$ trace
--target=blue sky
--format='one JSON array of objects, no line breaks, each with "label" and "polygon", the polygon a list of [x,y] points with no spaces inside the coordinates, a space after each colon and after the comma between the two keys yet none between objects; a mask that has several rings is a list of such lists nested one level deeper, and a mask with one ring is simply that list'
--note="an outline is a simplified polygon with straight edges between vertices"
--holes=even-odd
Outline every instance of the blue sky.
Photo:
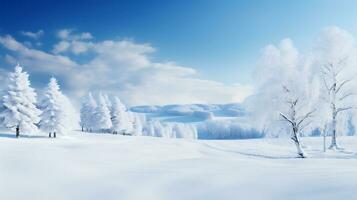
[{"label": "blue sky", "polygon": [[[221,1],[209,0],[181,1],[177,0],[167,1],[78,1],[7,1],[2,0],[0,8],[0,36],[10,35],[20,43],[33,42],[31,48],[50,53],[54,45],[59,42],[58,31],[65,29],[77,34],[85,32],[91,34],[93,43],[108,40],[116,41],[128,39],[136,44],[149,44],[156,50],[146,56],[153,62],[173,62],[177,65],[191,68],[196,70],[195,78],[214,81],[228,85],[236,84],[249,85],[253,84],[252,75],[256,61],[260,54],[263,47],[271,43],[276,43],[287,37],[292,39],[296,47],[300,50],[312,48],[312,43],[323,28],[332,25],[336,25],[345,29],[353,34],[357,33],[356,18],[357,1],[348,0],[342,1],[325,0],[285,1],[281,0],[267,1],[257,0],[245,1],[233,0]],[[44,34],[36,42],[25,36],[21,31],[36,32],[43,29]],[[79,63],[83,63],[92,58],[90,54],[81,56],[66,54],[69,58]],[[33,73],[34,85],[44,83],[47,78],[42,74]],[[0,54],[3,59],[7,53],[17,60],[22,61],[15,52],[9,53],[7,48],[0,48]],[[2,60],[1,67],[7,70],[12,65]],[[66,89],[71,88],[65,84]]]}]

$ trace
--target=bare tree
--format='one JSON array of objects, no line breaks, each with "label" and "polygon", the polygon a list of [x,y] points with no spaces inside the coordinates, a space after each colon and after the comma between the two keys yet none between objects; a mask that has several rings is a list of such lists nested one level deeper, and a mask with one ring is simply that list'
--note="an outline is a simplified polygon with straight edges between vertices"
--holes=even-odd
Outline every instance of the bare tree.
[{"label": "bare tree", "polygon": [[337,106],[343,104],[343,101],[355,94],[351,92],[344,91],[346,85],[354,78],[346,79],[340,78],[340,75],[346,65],[346,58],[344,58],[335,63],[330,62],[322,66],[322,78],[326,94],[324,100],[330,105],[331,113],[331,124],[332,136],[331,143],[328,149],[339,149],[336,138],[337,138],[337,117],[341,112],[349,110],[353,108],[352,106]]},{"label": "bare tree", "polygon": [[284,121],[286,121],[290,126],[292,131],[292,135],[291,138],[295,144],[297,149],[297,153],[301,158],[305,158],[306,156],[303,150],[302,149],[298,134],[307,126],[312,122],[308,120],[312,115],[314,111],[310,111],[303,114],[299,114],[300,110],[299,105],[299,98],[292,94],[290,90],[285,86],[283,86],[283,91],[287,97],[286,102],[288,106],[286,113],[280,113],[280,115]]}]

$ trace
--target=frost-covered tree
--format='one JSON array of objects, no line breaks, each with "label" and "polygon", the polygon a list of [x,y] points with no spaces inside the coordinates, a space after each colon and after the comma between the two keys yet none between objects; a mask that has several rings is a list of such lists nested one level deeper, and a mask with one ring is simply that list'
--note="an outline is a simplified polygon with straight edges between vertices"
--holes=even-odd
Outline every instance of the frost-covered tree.
[{"label": "frost-covered tree", "polygon": [[112,107],[112,118],[111,116],[112,122],[112,131],[115,132],[127,132],[129,123],[129,117],[127,111],[126,113],[126,108],[124,104],[122,103],[118,97],[115,97],[114,100]]},{"label": "frost-covered tree", "polygon": [[109,110],[111,110],[112,106],[111,100],[110,99],[107,93],[103,93],[103,96],[106,104]]},{"label": "frost-covered tree", "polygon": [[296,146],[298,155],[303,158],[305,157],[305,153],[302,149],[301,143],[299,137],[300,132],[307,126],[308,126],[310,122],[309,119],[312,115],[313,111],[306,112],[302,112],[302,114],[300,109],[302,105],[301,105],[299,100],[300,96],[293,93],[290,89],[285,86],[283,86],[283,91],[285,98],[285,106],[287,107],[282,109],[286,111],[282,111],[281,110],[280,115],[285,122],[288,123],[291,129],[291,134],[292,132],[291,138]]},{"label": "frost-covered tree", "polygon": [[72,117],[71,111],[73,108],[70,103],[67,97],[61,93],[60,88],[55,78],[51,78],[49,83],[46,89],[44,94],[44,98],[41,103],[42,112],[41,116],[41,120],[39,124],[41,129],[45,131],[49,132],[49,137],[51,137],[51,132],[55,138],[57,134],[65,134],[73,128]]},{"label": "frost-covered tree", "polygon": [[248,111],[251,113],[251,122],[256,129],[269,136],[277,136],[289,134],[297,149],[297,152],[300,157],[306,157],[301,147],[301,142],[298,135],[302,134],[303,128],[309,128],[310,123],[307,121],[311,116],[314,105],[316,101],[314,93],[310,91],[310,81],[302,64],[298,53],[289,39],[284,39],[279,46],[269,45],[264,50],[256,74],[256,84],[257,92],[251,99],[247,106]]},{"label": "frost-covered tree", "polygon": [[16,127],[17,137],[20,132],[30,132],[32,133],[38,131],[36,124],[40,121],[40,117],[41,112],[36,106],[36,94],[34,90],[30,85],[29,76],[27,72],[23,71],[22,67],[18,64],[15,68],[14,72],[9,73],[9,79],[8,86],[3,97],[3,105],[4,107],[1,115],[3,118],[3,126],[10,128]]},{"label": "frost-covered tree", "polygon": [[133,134],[134,134],[135,130],[134,128],[136,119],[135,119],[136,117],[134,113],[130,111],[127,111],[128,120],[127,131],[128,133]]},{"label": "frost-covered tree", "polygon": [[110,114],[110,110],[109,110],[104,98],[102,94],[100,93],[98,96],[98,104],[95,110],[95,114],[94,117],[96,125],[96,129],[101,130],[103,131],[108,130],[112,127],[111,117]]},{"label": "frost-covered tree", "polygon": [[330,117],[332,136],[331,143],[328,149],[338,149],[339,147],[337,143],[337,123],[338,115],[349,110],[353,108],[353,106],[345,102],[345,100],[355,94],[350,91],[346,91],[345,88],[348,83],[352,81],[352,78],[342,78],[339,76],[343,69],[344,65],[342,60],[337,63],[329,63],[323,66],[322,70],[322,76],[324,87],[324,93],[325,91],[324,99],[328,104],[330,108]]},{"label": "frost-covered tree", "polygon": [[142,135],[143,133],[143,125],[146,121],[146,118],[144,114],[134,113],[133,114],[133,134],[136,135]]},{"label": "frost-covered tree", "polygon": [[86,97],[82,103],[80,111],[80,124],[83,132],[85,130],[89,131],[93,130],[95,127],[95,112],[97,105],[97,104],[91,93],[89,93]]},{"label": "frost-covered tree", "polygon": [[356,58],[356,50],[353,36],[346,31],[337,27],[330,27],[325,29],[322,33],[318,43],[316,52],[314,53],[315,59],[314,65],[315,67],[315,72],[320,78],[321,82],[320,93],[321,93],[322,105],[319,110],[322,114],[320,114],[320,121],[326,121],[323,130],[329,130],[332,137],[329,149],[338,149],[337,135],[347,132],[349,128],[349,122],[351,117],[355,111],[355,103],[352,97],[356,95],[355,82],[356,71],[355,67],[357,59]]}]

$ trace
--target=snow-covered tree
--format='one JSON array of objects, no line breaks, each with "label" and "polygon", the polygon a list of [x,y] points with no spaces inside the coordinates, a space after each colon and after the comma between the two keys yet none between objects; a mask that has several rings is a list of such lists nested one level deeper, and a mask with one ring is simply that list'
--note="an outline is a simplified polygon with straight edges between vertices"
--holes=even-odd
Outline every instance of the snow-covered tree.
[{"label": "snow-covered tree", "polygon": [[302,112],[300,111],[302,104],[301,106],[300,100],[301,96],[294,94],[290,89],[285,86],[283,86],[283,90],[285,98],[285,103],[286,109],[282,109],[286,111],[282,111],[281,110],[280,115],[285,122],[289,124],[291,131],[292,135],[291,138],[295,144],[297,149],[297,153],[300,157],[305,158],[305,154],[302,148],[299,138],[300,131],[304,129],[310,123],[309,119],[312,115],[314,111]]},{"label": "snow-covered tree", "polygon": [[112,104],[109,97],[107,93],[103,93],[103,96],[106,104],[109,110],[111,110],[112,106]]},{"label": "snow-covered tree", "polygon": [[70,103],[67,97],[61,93],[60,88],[55,78],[51,78],[48,86],[45,91],[44,98],[41,103],[42,112],[41,117],[42,118],[39,124],[41,129],[50,133],[50,138],[52,132],[56,138],[56,133],[61,134],[65,134],[73,128],[72,118],[71,115],[72,115],[71,111],[73,108]]},{"label": "snow-covered tree", "polygon": [[324,30],[321,35],[316,50],[314,53],[315,58],[313,63],[316,76],[320,77],[321,83],[320,92],[322,101],[319,109],[320,115],[320,121],[325,122],[323,130],[328,130],[332,137],[329,149],[338,149],[337,135],[339,135],[347,132],[349,128],[349,122],[356,111],[355,107],[356,105],[353,96],[357,94],[356,87],[356,70],[355,66],[357,61],[355,44],[353,36],[346,31],[337,27],[329,27]]},{"label": "snow-covered tree", "polygon": [[9,79],[8,86],[3,97],[3,103],[4,109],[1,114],[3,118],[3,126],[11,128],[16,127],[18,134],[20,131],[25,132],[30,132],[32,133],[38,130],[36,125],[40,120],[40,116],[41,112],[36,106],[36,94],[34,90],[30,85],[29,76],[27,72],[23,71],[22,67],[18,64],[15,68],[14,72],[9,73]]},{"label": "snow-covered tree", "polygon": [[308,120],[311,116],[316,100],[310,91],[310,81],[302,64],[297,51],[289,39],[284,39],[279,46],[270,45],[265,48],[256,73],[256,86],[257,90],[256,94],[252,97],[250,102],[247,107],[251,114],[251,122],[256,129],[263,132],[269,136],[277,136],[289,134],[297,149],[297,152],[300,157],[306,157],[301,147],[301,142],[299,136],[304,128],[309,128],[310,124]]},{"label": "snow-covered tree", "polygon": [[342,60],[337,63],[329,63],[323,66],[322,70],[322,76],[324,87],[324,93],[325,91],[324,99],[330,107],[330,117],[332,136],[331,143],[328,149],[338,149],[337,139],[337,117],[343,112],[345,112],[353,108],[353,106],[345,102],[345,100],[355,94],[350,91],[346,91],[345,88],[348,83],[352,81],[352,78],[342,78],[339,76],[343,69],[344,65]]},{"label": "snow-covered tree", "polygon": [[95,127],[95,110],[97,106],[97,104],[91,93],[89,93],[86,97],[82,104],[80,112],[80,124],[83,132],[85,128],[88,131],[90,131],[94,129]]},{"label": "snow-covered tree", "polygon": [[133,112],[127,111],[128,120],[127,127],[127,132],[131,134],[134,134],[135,118],[135,116]]},{"label": "snow-covered tree", "polygon": [[142,135],[143,133],[143,124],[145,123],[146,119],[145,115],[143,114],[133,113],[133,134],[136,135]]},{"label": "snow-covered tree", "polygon": [[118,97],[115,97],[114,100],[112,107],[112,130],[115,132],[126,132],[128,128],[129,118],[128,114],[127,114],[125,105],[122,103]]},{"label": "snow-covered tree", "polygon": [[111,118],[110,114],[110,110],[108,108],[104,98],[102,94],[100,93],[98,96],[98,104],[95,110],[95,117],[94,115],[96,125],[96,129],[104,131],[105,130],[109,130],[112,126]]}]

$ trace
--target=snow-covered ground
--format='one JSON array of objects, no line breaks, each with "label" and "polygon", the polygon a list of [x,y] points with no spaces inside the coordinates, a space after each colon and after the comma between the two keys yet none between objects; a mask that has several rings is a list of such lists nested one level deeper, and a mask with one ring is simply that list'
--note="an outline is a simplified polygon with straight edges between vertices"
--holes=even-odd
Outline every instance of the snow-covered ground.
[{"label": "snow-covered ground", "polygon": [[63,138],[51,139],[44,137],[26,137],[15,139],[12,133],[1,132],[0,137],[0,199],[33,199],[37,200],[106,199],[149,199],[156,200],[167,199],[171,200],[194,199],[248,199],[252,200],[287,199],[311,200],[324,199],[354,199],[357,194],[357,137],[343,137],[339,138],[341,144],[346,150],[335,152],[322,153],[321,138],[301,138],[305,145],[305,150],[309,155],[309,159],[300,159],[295,157],[295,148],[288,138],[272,139],[226,140],[198,140],[127,136],[103,134],[93,134],[74,132],[70,136]]}]

